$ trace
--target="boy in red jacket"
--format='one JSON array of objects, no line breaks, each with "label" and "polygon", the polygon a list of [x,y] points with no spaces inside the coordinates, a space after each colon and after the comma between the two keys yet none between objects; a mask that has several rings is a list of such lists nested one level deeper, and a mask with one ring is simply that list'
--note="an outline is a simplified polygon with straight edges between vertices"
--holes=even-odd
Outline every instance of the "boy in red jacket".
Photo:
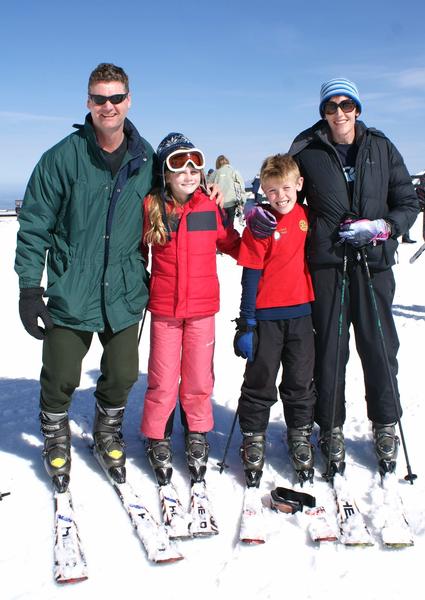
[{"label": "boy in red jacket", "polygon": [[310,438],[313,426],[313,414],[316,395],[313,382],[314,344],[310,304],[314,299],[313,288],[305,257],[305,244],[308,228],[306,207],[297,203],[297,192],[301,190],[303,181],[297,165],[291,156],[279,154],[265,159],[260,174],[261,186],[271,206],[271,211],[278,222],[273,236],[265,239],[256,239],[247,227],[244,231],[238,261],[243,267],[241,304],[234,344],[236,355],[248,358],[238,408],[239,422],[243,437],[241,452],[248,487],[259,487],[264,462],[265,436],[271,407],[277,400],[276,380],[281,364],[283,368],[283,376],[279,388],[287,429],[288,448],[291,461],[301,482],[312,479],[314,458]]}]

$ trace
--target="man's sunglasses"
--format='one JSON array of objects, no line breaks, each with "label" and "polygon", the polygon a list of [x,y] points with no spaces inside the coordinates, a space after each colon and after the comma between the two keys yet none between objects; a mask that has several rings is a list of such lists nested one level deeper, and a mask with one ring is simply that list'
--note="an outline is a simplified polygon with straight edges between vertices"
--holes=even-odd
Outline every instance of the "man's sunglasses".
[{"label": "man's sunglasses", "polygon": [[93,101],[94,104],[99,105],[103,105],[108,101],[115,105],[122,103],[127,97],[129,93],[124,93],[120,94],[116,94],[109,96],[100,95],[96,94],[89,94],[89,98]]},{"label": "man's sunglasses", "polygon": [[347,99],[340,102],[339,104],[333,101],[327,101],[324,105],[323,110],[325,114],[331,115],[336,113],[339,107],[345,113],[349,113],[353,111],[353,110],[357,108],[355,101],[350,99]]},{"label": "man's sunglasses", "polygon": [[166,159],[166,167],[172,172],[179,172],[184,171],[188,164],[191,163],[195,169],[202,170],[205,166],[205,159],[203,153],[197,149],[178,149],[170,154]]}]

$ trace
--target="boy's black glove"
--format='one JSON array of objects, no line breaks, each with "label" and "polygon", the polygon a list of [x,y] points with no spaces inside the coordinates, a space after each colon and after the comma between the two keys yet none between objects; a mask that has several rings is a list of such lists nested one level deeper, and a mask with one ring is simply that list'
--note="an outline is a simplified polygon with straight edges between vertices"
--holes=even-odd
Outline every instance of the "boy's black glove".
[{"label": "boy's black glove", "polygon": [[255,319],[248,319],[241,317],[234,320],[236,323],[236,332],[233,343],[235,355],[249,360],[247,362],[253,362],[258,342],[258,337],[256,329],[257,323]]},{"label": "boy's black glove", "polygon": [[[43,340],[47,329],[52,329],[54,325],[42,297],[45,288],[39,287],[37,288],[21,288],[20,292],[19,307],[19,311],[20,317],[26,331],[36,339]],[[46,329],[41,328],[38,324],[38,317],[42,320]]]}]

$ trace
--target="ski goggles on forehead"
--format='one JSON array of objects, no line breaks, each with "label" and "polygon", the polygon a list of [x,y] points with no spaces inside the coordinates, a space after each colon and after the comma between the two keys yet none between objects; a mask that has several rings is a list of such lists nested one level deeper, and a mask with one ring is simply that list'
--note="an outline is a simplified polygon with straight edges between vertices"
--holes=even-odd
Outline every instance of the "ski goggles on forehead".
[{"label": "ski goggles on forehead", "polygon": [[99,105],[104,105],[108,101],[115,105],[122,103],[127,97],[129,93],[123,93],[119,94],[115,94],[110,96],[101,95],[97,94],[89,94],[89,98],[93,101],[94,104]]},{"label": "ski goggles on forehead", "polygon": [[353,111],[357,106],[355,100],[347,99],[337,103],[333,101],[328,101],[324,104],[323,109],[324,113],[330,115],[336,113],[339,107],[345,113],[349,113]]},{"label": "ski goggles on forehead", "polygon": [[195,148],[184,150],[180,149],[173,152],[167,157],[165,162],[168,169],[172,172],[178,172],[182,171],[191,163],[194,168],[201,171],[205,166],[205,159],[202,151]]}]

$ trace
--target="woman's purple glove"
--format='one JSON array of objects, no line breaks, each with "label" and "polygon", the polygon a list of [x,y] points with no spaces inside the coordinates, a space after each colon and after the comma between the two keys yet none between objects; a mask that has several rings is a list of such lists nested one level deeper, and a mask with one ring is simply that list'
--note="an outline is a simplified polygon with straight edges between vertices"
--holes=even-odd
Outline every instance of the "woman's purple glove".
[{"label": "woman's purple glove", "polygon": [[391,231],[390,225],[383,219],[370,220],[366,219],[353,220],[348,219],[341,223],[339,233],[340,240],[356,247],[361,247],[371,243],[375,243],[378,241],[385,241],[390,237]]},{"label": "woman's purple glove", "polygon": [[257,238],[262,239],[270,237],[275,231],[277,224],[276,217],[268,211],[259,206],[255,206],[246,214],[246,225],[253,235]]}]

